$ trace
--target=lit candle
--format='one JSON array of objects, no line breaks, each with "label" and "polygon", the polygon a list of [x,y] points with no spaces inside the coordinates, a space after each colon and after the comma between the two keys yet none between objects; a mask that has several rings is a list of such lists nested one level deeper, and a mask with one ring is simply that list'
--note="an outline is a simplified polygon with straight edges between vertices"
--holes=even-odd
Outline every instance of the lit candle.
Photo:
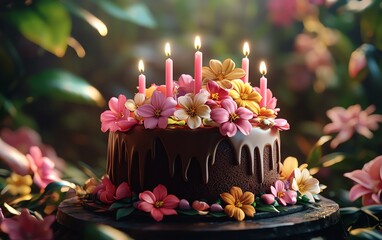
[{"label": "lit candle", "polygon": [[139,76],[139,84],[138,82],[139,86],[138,87],[139,93],[141,93],[145,94],[146,86],[146,76],[143,74],[144,70],[144,65],[142,60],[140,60],[138,64],[138,68],[141,74]]},{"label": "lit candle", "polygon": [[165,53],[168,58],[166,59],[165,66],[165,72],[166,90],[166,97],[172,97],[173,95],[173,62],[171,58],[170,57],[171,53],[170,44],[168,43],[166,43],[165,48]]},{"label": "lit candle", "polygon": [[195,41],[195,46],[196,50],[194,64],[194,81],[195,79],[194,86],[194,93],[197,94],[201,90],[202,84],[202,56],[203,58],[202,52],[199,51],[199,50],[201,46],[201,41],[199,36],[196,36]]},{"label": "lit candle", "polygon": [[267,72],[266,66],[264,61],[263,60],[260,64],[260,72],[262,75],[262,77],[260,79],[260,93],[262,97],[260,104],[260,107],[266,107],[267,101],[267,78],[265,78],[265,75]]},{"label": "lit candle", "polygon": [[243,53],[245,57],[242,60],[242,68],[245,72],[245,76],[242,79],[242,80],[244,83],[248,83],[249,73],[249,61],[248,56],[250,52],[248,42],[245,42],[243,46]]}]

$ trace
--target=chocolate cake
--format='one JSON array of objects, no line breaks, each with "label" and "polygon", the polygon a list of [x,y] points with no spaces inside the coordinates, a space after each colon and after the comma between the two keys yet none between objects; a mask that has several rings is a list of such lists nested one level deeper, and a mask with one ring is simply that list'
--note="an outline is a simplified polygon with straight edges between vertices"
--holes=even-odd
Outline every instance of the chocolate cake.
[{"label": "chocolate cake", "polygon": [[279,130],[270,128],[265,130],[258,128],[253,128],[250,134],[246,136],[239,132],[233,137],[222,136],[217,127],[210,127],[195,129],[180,128],[168,129],[146,129],[142,126],[136,126],[128,132],[110,132],[109,137],[107,161],[107,173],[114,184],[118,185],[123,182],[128,182],[133,191],[140,192],[148,189],[152,189],[159,184],[167,186],[168,191],[179,197],[190,201],[204,199],[209,202],[217,201],[220,193],[229,191],[232,186],[237,186],[246,191],[257,193],[265,192],[278,178],[278,164],[280,160],[280,145]]}]

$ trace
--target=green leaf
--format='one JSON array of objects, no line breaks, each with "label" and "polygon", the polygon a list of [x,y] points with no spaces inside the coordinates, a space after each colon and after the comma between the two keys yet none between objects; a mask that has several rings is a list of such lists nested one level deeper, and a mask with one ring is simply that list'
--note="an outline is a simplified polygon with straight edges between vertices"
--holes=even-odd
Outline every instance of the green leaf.
[{"label": "green leaf", "polygon": [[39,73],[30,77],[27,81],[28,86],[32,89],[32,93],[35,97],[42,96],[49,97],[53,99],[62,100],[71,102],[89,104],[93,105],[102,106],[106,103],[99,91],[87,82],[81,78],[70,73],[66,71],[58,69],[51,69]]},{"label": "green leaf", "polygon": [[280,212],[279,210],[274,207],[276,206],[270,205],[259,204],[256,206],[256,210],[259,211],[270,212],[274,212],[278,213]]},{"label": "green leaf", "polygon": [[114,202],[109,208],[109,210],[117,209],[122,208],[128,208],[132,206],[131,202],[130,204],[128,204],[121,202]]},{"label": "green leaf", "polygon": [[333,166],[333,165],[341,162],[345,159],[345,155],[343,153],[335,152],[336,153],[331,153],[326,155],[321,158],[321,161],[323,165],[323,167],[328,167]]},{"label": "green leaf", "polygon": [[29,6],[25,5],[14,9],[5,15],[6,19],[12,23],[20,32],[25,38],[59,57],[64,56],[67,46],[67,41],[70,35],[71,27],[71,19],[64,5],[58,0],[35,0]]},{"label": "green leaf", "polygon": [[374,214],[378,214],[382,213],[382,205],[372,205],[368,206],[365,206],[360,209],[363,210],[367,210],[373,213]]},{"label": "green leaf", "polygon": [[178,214],[181,214],[191,216],[198,215],[198,211],[194,210],[195,209],[189,210],[182,210],[178,209],[176,210]]},{"label": "green leaf", "polygon": [[314,146],[311,150],[307,158],[306,162],[311,168],[319,166],[319,162],[321,158],[322,154],[322,150],[321,146]]},{"label": "green leaf", "polygon": [[120,219],[125,217],[131,214],[135,209],[136,208],[132,207],[130,208],[121,208],[117,210],[116,217],[117,220],[121,220]]},{"label": "green leaf", "polygon": [[348,239],[357,239],[378,240],[382,238],[382,234],[378,231],[374,229],[368,228],[359,228],[350,231],[350,238]]},{"label": "green leaf", "polygon": [[220,211],[218,212],[209,212],[209,216],[210,215],[214,217],[226,217],[227,216],[225,212],[224,211]]},{"label": "green leaf", "polygon": [[353,207],[343,207],[345,208],[340,208],[340,214],[346,216],[346,215],[350,215],[358,213],[360,210],[359,208]]},{"label": "green leaf", "polygon": [[97,3],[107,12],[111,15],[117,18],[124,20],[130,21],[138,25],[150,28],[152,28],[156,27],[156,23],[149,9],[144,4],[140,3],[136,3],[129,6],[119,6],[108,0],[98,0]]}]

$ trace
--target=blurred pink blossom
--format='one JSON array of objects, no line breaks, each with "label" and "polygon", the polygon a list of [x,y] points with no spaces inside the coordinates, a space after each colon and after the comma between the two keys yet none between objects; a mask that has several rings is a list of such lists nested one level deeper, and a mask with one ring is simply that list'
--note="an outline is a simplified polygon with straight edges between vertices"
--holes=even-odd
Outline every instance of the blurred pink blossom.
[{"label": "blurred pink blossom", "polygon": [[20,175],[26,175],[30,173],[30,165],[28,160],[25,155],[20,152],[15,148],[11,146],[6,143],[0,138],[0,159],[4,161],[8,166],[11,170]]},{"label": "blurred pink blossom", "polygon": [[130,116],[130,111],[126,108],[125,104],[127,100],[125,96],[121,94],[118,98],[112,97],[109,101],[108,105],[110,110],[107,110],[102,113],[100,117],[101,123],[101,128],[102,132],[106,132],[108,129],[112,132],[121,131],[127,131],[139,122],[136,119]]},{"label": "blurred pink blossom", "polygon": [[60,181],[60,179],[56,170],[55,171],[55,166],[54,162],[50,159],[42,155],[42,153],[39,147],[35,146],[34,146],[30,148],[30,153],[26,155],[26,156],[29,161],[31,170],[33,171],[33,180],[36,185],[42,189],[46,187],[49,183],[56,181]]},{"label": "blurred pink blossom", "polygon": [[353,52],[352,53],[349,60],[349,65],[348,69],[349,73],[349,76],[354,78],[355,77],[359,74],[361,70],[362,70],[366,67],[367,63],[367,59],[366,58],[365,53],[362,47],[360,48],[359,48]]},{"label": "blurred pink blossom", "polygon": [[369,162],[365,164],[361,170],[355,170],[351,172],[343,174],[344,176],[349,178],[357,183],[357,184],[352,187],[349,193],[349,200],[354,201],[360,197],[362,197],[362,205],[366,205],[381,204],[382,202],[382,156],[378,156]]},{"label": "blurred pink blossom", "polygon": [[124,182],[120,184],[117,188],[115,186],[111,181],[108,176],[104,176],[102,179],[101,183],[93,190],[93,194],[95,194],[100,201],[106,204],[111,204],[117,200],[120,200],[126,198],[131,198],[133,193],[132,192],[128,183]]},{"label": "blurred pink blossom", "polygon": [[286,27],[291,25],[293,22],[296,14],[297,8],[297,4],[296,0],[270,0],[268,1],[267,2],[267,6],[271,20],[275,25],[282,26]]},{"label": "blurred pink blossom", "polygon": [[360,104],[350,106],[346,109],[342,107],[335,107],[327,111],[327,115],[333,122],[326,125],[323,130],[325,134],[338,133],[336,137],[331,141],[330,146],[335,149],[338,145],[347,141],[352,137],[355,132],[357,132],[367,138],[372,138],[374,134],[370,131],[378,129],[378,122],[382,122],[382,115],[378,114],[371,114],[375,111],[375,107],[372,105],[366,109],[362,111]]},{"label": "blurred pink blossom", "polygon": [[53,239],[53,232],[51,228],[52,223],[56,220],[54,215],[47,216],[43,220],[39,220],[35,217],[31,215],[27,209],[22,209],[21,214],[13,218],[6,218],[2,221],[1,226],[1,230],[7,234],[11,240],[35,239],[44,240],[48,240]]}]

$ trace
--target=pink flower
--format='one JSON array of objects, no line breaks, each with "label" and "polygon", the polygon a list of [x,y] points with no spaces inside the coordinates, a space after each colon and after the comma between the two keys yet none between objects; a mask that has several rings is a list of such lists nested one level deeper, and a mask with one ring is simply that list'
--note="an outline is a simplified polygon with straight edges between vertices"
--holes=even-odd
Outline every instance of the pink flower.
[{"label": "pink flower", "polygon": [[151,98],[151,103],[139,107],[137,111],[140,116],[144,118],[144,127],[148,129],[152,129],[158,126],[160,128],[166,128],[168,123],[168,117],[172,115],[175,111],[175,106],[176,108],[177,102],[171,97],[166,98],[162,93],[158,91],[154,91],[154,92]]},{"label": "pink flower", "polygon": [[382,156],[378,156],[369,162],[365,164],[361,170],[355,170],[351,172],[343,174],[344,176],[349,178],[357,183],[357,184],[352,187],[349,193],[349,200],[354,201],[360,197],[362,197],[362,204],[365,205],[382,204]]},{"label": "pink flower", "polygon": [[216,108],[211,111],[211,119],[219,124],[220,124],[219,129],[221,134],[225,136],[231,137],[235,135],[238,129],[245,135],[249,134],[252,128],[252,126],[249,121],[253,116],[253,113],[249,110],[243,107],[237,108],[237,104],[231,99],[224,99],[221,103],[221,108]]},{"label": "pink flower", "polygon": [[0,138],[0,159],[4,161],[9,167],[10,169],[18,174],[22,175],[26,175],[30,173],[30,165],[28,160],[25,155],[20,152],[15,148],[11,146],[6,143]]},{"label": "pink flower", "polygon": [[[273,110],[274,114],[277,115],[277,113],[281,110],[278,108],[276,108],[277,103],[277,99],[274,97],[273,96],[272,91],[269,89],[267,89],[267,102],[265,104],[261,104],[263,102],[260,102],[260,107],[260,108],[264,107],[268,109]],[[260,88],[256,87],[255,86],[255,90],[260,94]]]},{"label": "pink flower", "polygon": [[278,180],[275,182],[275,186],[271,186],[271,193],[276,197],[278,202],[282,205],[285,206],[288,204],[294,205],[297,201],[297,192],[292,190],[286,190],[284,182],[280,180]]},{"label": "pink flower", "polygon": [[178,80],[178,90],[179,96],[183,96],[188,93],[193,93],[194,91],[194,81],[193,77],[187,74],[182,74]]},{"label": "pink flower", "polygon": [[56,181],[60,181],[60,179],[56,171],[55,170],[55,166],[54,162],[50,159],[46,157],[43,157],[42,153],[39,147],[35,146],[34,146],[30,148],[30,153],[26,155],[26,156],[29,161],[31,170],[33,171],[33,180],[35,184],[41,188],[45,188],[49,183]]},{"label": "pink flower", "polygon": [[350,77],[354,78],[355,77],[367,66],[367,61],[365,53],[365,49],[366,45],[363,45],[352,53],[349,60],[349,64],[348,69]]},{"label": "pink flower", "polygon": [[102,113],[100,117],[101,123],[101,128],[102,132],[106,132],[108,129],[112,132],[121,131],[126,131],[138,123],[136,119],[130,116],[130,112],[125,106],[126,101],[127,101],[125,96],[121,94],[118,98],[112,97],[109,101],[108,105],[110,110],[107,110]]},{"label": "pink flower", "polygon": [[102,179],[101,184],[96,187],[93,192],[93,194],[96,194],[98,199],[102,202],[106,204],[111,204],[117,200],[120,200],[126,198],[131,198],[132,196],[132,192],[128,183],[124,182],[120,184],[117,188],[115,186],[110,180],[108,176],[104,176]]},{"label": "pink flower", "polygon": [[281,26],[289,26],[293,23],[295,14],[296,14],[297,10],[297,5],[296,0],[271,0],[267,1],[267,7],[269,11],[271,20],[274,24]]},{"label": "pink flower", "polygon": [[149,191],[145,191],[139,194],[139,198],[141,201],[138,206],[138,209],[145,212],[149,212],[154,219],[158,222],[162,220],[164,215],[177,215],[177,213],[174,209],[179,205],[179,200],[176,196],[167,194],[167,190],[165,186],[160,184],[154,188],[153,192]]},{"label": "pink flower", "polygon": [[363,111],[361,109],[360,104],[350,106],[347,110],[341,107],[335,107],[327,111],[327,115],[333,122],[326,125],[323,130],[325,134],[328,134],[338,132],[338,134],[332,141],[330,145],[332,148],[336,148],[340,144],[350,139],[355,131],[367,138],[372,138],[373,134],[370,130],[374,130],[378,129],[378,122],[382,122],[382,115],[376,114],[370,114],[375,111],[375,107],[372,105]]},{"label": "pink flower", "polygon": [[209,80],[207,84],[206,88],[210,95],[209,99],[207,101],[207,105],[210,105],[208,106],[213,107],[220,104],[221,101],[225,99],[229,99],[230,98],[229,93],[229,91],[225,89],[220,87],[216,81]]},{"label": "pink flower", "polygon": [[19,240],[28,239],[35,239],[46,240],[53,239],[53,232],[50,227],[55,220],[55,215],[46,216],[43,220],[39,220],[33,216],[28,213],[30,212],[26,209],[22,209],[21,214],[13,218],[7,218],[2,221],[1,226],[1,230],[6,233],[7,233],[10,239],[15,239]]}]

